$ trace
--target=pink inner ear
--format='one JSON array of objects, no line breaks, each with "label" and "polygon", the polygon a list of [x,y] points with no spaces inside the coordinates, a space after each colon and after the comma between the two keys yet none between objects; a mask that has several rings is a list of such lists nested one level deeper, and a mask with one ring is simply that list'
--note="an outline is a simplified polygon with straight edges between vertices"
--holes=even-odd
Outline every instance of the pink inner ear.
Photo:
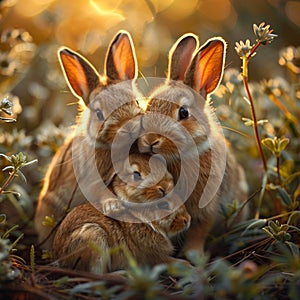
[{"label": "pink inner ear", "polygon": [[76,96],[82,97],[83,99],[86,95],[86,91],[88,90],[88,83],[83,69],[81,65],[78,60],[74,57],[61,53],[61,58],[64,68],[64,70],[67,82],[68,82]]},{"label": "pink inner ear", "polygon": [[58,52],[59,56],[59,60],[67,82],[73,94],[78,98],[83,99],[86,105],[88,105],[89,100],[88,98],[91,91],[96,88],[99,83],[99,75],[95,69],[84,57],[77,53],[67,48],[63,48]]},{"label": "pink inner ear", "polygon": [[205,95],[213,92],[218,86],[223,74],[224,62],[224,42],[217,40],[212,40],[208,46],[199,52],[194,75],[194,89],[201,92],[201,94]]},{"label": "pink inner ear", "polygon": [[192,56],[195,49],[193,46],[189,47],[184,51],[180,66],[181,66],[180,71],[179,80],[183,80],[185,75],[185,73],[191,61]]},{"label": "pink inner ear", "polygon": [[135,66],[136,64],[134,56],[130,42],[127,36],[124,36],[119,43],[113,46],[114,53],[113,54],[113,59],[116,70],[120,79],[123,80],[129,79],[133,79],[135,76],[136,67]]},{"label": "pink inner ear", "polygon": [[169,53],[169,63],[168,78],[175,80],[183,80],[185,76],[186,71],[192,59],[193,54],[195,50],[198,46],[198,39],[194,34],[185,35],[178,40],[171,49]]}]

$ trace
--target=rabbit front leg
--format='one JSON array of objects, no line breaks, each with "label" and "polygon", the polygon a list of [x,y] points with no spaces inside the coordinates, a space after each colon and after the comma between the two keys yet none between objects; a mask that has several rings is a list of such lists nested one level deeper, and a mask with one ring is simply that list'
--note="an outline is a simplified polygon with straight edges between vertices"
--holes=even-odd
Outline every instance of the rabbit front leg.
[{"label": "rabbit front leg", "polygon": [[203,219],[205,220],[201,220],[201,224],[199,221],[195,223],[192,223],[190,227],[186,233],[184,245],[179,254],[180,257],[185,257],[187,252],[192,251],[197,251],[199,255],[203,255],[204,253],[204,248],[207,237],[213,225],[213,223],[212,219]]},{"label": "rabbit front leg", "polygon": [[125,208],[121,202],[118,198],[110,198],[102,201],[101,205],[103,214],[112,217],[117,216],[125,210]]}]

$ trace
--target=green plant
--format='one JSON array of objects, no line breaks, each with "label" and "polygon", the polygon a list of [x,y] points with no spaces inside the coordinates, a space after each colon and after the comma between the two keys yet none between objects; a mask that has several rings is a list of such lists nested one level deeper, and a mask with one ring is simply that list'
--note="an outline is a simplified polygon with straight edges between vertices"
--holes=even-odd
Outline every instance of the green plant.
[{"label": "green plant", "polygon": [[242,76],[244,85],[247,95],[246,99],[249,103],[251,109],[252,119],[252,124],[254,131],[256,141],[263,164],[265,171],[268,171],[267,164],[263,150],[262,150],[260,138],[258,130],[258,126],[259,124],[257,120],[254,102],[252,95],[249,88],[248,75],[248,66],[250,59],[257,53],[255,52],[259,46],[268,44],[272,42],[278,35],[272,34],[273,30],[270,29],[270,25],[265,25],[264,21],[258,27],[255,23],[253,26],[253,30],[256,37],[256,43],[252,46],[249,39],[244,42],[240,41],[240,43],[236,43],[235,50],[242,60]]},{"label": "green plant", "polygon": [[37,159],[28,162],[26,156],[21,152],[15,155],[8,156],[4,154],[0,153],[0,156],[4,157],[9,163],[10,164],[1,170],[4,171],[9,171],[9,176],[5,181],[0,188],[0,194],[3,194],[12,193],[14,192],[8,191],[6,191],[6,189],[13,179],[15,177],[21,177],[26,183],[26,178],[22,172],[21,173],[21,169],[32,164],[37,162]]}]

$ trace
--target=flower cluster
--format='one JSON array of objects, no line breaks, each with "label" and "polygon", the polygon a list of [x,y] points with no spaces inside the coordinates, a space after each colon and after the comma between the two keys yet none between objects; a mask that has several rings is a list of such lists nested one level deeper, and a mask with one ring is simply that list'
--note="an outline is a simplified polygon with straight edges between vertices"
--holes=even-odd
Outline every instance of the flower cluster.
[{"label": "flower cluster", "polygon": [[257,37],[256,42],[264,45],[268,43],[270,43],[277,37],[278,37],[277,35],[272,33],[274,31],[270,29],[270,25],[266,25],[266,27],[264,22],[263,22],[258,26],[255,24],[253,24],[253,30],[256,37]]},{"label": "flower cluster", "polygon": [[278,35],[271,33],[274,31],[270,29],[270,25],[266,25],[266,27],[264,22],[262,22],[258,27],[255,23],[253,26],[253,30],[256,37],[256,44],[252,45],[251,44],[249,39],[247,39],[245,43],[243,41],[237,42],[236,41],[236,45],[235,49],[237,53],[241,58],[244,57],[248,58],[249,57],[253,57],[255,54],[254,50],[257,46],[261,44],[266,45],[264,44],[271,43],[277,36]]},{"label": "flower cluster", "polygon": [[250,43],[250,41],[248,38],[245,43],[243,41],[237,42],[236,41],[236,45],[235,49],[237,53],[240,57],[248,57],[250,54],[253,47]]}]

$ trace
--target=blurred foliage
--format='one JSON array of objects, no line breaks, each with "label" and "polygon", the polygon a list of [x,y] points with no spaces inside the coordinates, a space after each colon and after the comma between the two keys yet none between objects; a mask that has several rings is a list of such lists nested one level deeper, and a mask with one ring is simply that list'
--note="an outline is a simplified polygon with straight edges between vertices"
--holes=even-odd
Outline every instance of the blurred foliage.
[{"label": "blurred foliage", "polygon": [[[300,299],[300,258],[299,254],[300,144],[300,2],[284,0],[255,0],[251,1],[225,0],[166,0],[122,0],[80,0],[71,2],[66,0],[1,0],[0,5],[0,102],[0,189],[0,284],[1,296],[9,298],[27,295],[31,299],[68,299],[72,296],[81,299],[110,298],[114,296],[120,299],[180,299],[184,297],[190,299]],[[240,208],[236,202],[231,207],[223,207],[225,235],[209,237],[207,249],[210,256],[199,257],[191,252],[189,258],[194,267],[179,264],[157,266],[153,268],[144,268],[131,261],[131,267],[122,274],[95,275],[63,270],[41,261],[39,250],[34,248],[35,238],[32,228],[32,219],[43,176],[53,155],[69,132],[69,125],[74,124],[77,108],[76,101],[67,87],[57,60],[56,51],[63,44],[83,54],[102,72],[103,59],[110,40],[119,29],[126,29],[132,34],[136,49],[141,76],[164,76],[167,68],[167,54],[172,44],[181,34],[193,32],[200,36],[202,42],[213,36],[223,36],[228,43],[228,53],[223,81],[211,100],[237,158],[245,169],[250,188],[251,215],[245,223],[236,225],[235,220]],[[243,52],[255,44],[255,37],[249,33],[253,23],[258,25],[263,21],[270,25],[278,37],[272,44],[258,48],[248,68],[248,84],[257,118],[258,134],[268,168],[264,170],[253,132],[254,123],[240,68],[241,60],[234,47]],[[257,39],[264,40],[267,31],[257,26],[253,28]],[[39,163],[26,167],[28,163],[36,159]],[[242,38],[249,41],[236,43]],[[19,179],[27,178],[27,183]]]}]

